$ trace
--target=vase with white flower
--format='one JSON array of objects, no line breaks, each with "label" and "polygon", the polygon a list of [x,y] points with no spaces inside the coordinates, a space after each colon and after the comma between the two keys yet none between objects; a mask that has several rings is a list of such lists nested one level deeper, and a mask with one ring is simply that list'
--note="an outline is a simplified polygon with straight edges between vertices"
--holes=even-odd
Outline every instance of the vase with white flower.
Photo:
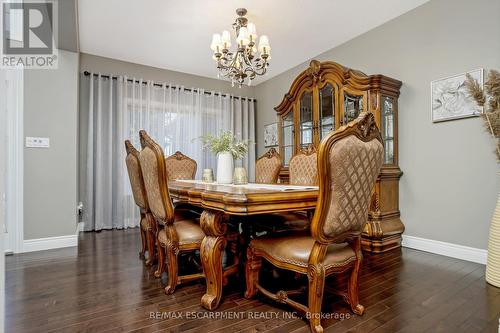
[{"label": "vase with white flower", "polygon": [[201,137],[205,149],[208,149],[217,156],[217,175],[216,177],[217,183],[224,184],[231,184],[233,179],[234,160],[240,159],[244,157],[248,150],[248,141],[244,140],[238,140],[231,131],[223,131],[217,136],[212,134],[208,134]]}]

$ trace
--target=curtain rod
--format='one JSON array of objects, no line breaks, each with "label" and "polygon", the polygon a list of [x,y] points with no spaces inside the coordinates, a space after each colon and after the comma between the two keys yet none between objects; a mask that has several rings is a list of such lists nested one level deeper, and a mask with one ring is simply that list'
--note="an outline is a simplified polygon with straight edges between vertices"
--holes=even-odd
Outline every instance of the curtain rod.
[{"label": "curtain rod", "polygon": [[[216,96],[227,97],[227,96],[239,99],[254,100],[254,98],[243,97],[239,96],[233,96],[229,94],[224,94],[216,92],[214,92],[215,97]],[[92,75],[96,77],[100,76],[104,78],[115,80],[119,78],[116,76],[104,75],[95,73]],[[147,85],[147,81],[134,80],[134,79],[127,78],[128,83],[129,82],[142,83],[142,84]],[[198,89],[196,89],[184,88],[185,91],[194,92],[198,92]],[[163,87],[164,85],[160,83],[153,82],[153,86],[159,87]],[[90,76],[91,74],[90,72],[86,71],[82,72],[86,76]],[[204,94],[211,95],[212,95],[212,93],[204,90]],[[165,84],[165,87],[170,88],[173,86]]]}]

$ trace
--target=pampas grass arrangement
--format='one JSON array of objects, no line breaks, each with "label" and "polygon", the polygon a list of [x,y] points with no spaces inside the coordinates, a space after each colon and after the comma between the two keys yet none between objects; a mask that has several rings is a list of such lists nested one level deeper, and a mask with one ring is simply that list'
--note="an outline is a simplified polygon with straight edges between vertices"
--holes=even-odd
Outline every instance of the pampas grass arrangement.
[{"label": "pampas grass arrangement", "polygon": [[[495,140],[496,146],[496,153],[497,159],[500,163],[500,149],[499,145],[500,141],[500,73],[495,70],[490,70],[484,85],[484,91],[478,83],[468,74],[465,83],[471,97],[481,106],[485,109],[481,115],[487,130]],[[499,195],[491,223],[490,228],[488,246],[488,252],[485,279],[488,283],[496,287],[500,287],[500,195]]]},{"label": "pampas grass arrangement", "polygon": [[497,160],[500,162],[500,72],[495,70],[490,70],[488,74],[487,79],[484,85],[484,91],[475,79],[473,79],[471,75],[467,74],[467,78],[465,82],[467,88],[470,95],[478,104],[484,108],[484,112],[480,113],[484,122],[486,129],[495,140]]}]

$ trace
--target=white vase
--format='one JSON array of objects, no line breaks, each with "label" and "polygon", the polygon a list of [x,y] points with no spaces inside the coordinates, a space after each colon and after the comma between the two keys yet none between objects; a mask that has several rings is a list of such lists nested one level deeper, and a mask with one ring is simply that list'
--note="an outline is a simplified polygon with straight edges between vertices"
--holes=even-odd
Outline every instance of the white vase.
[{"label": "white vase", "polygon": [[232,154],[228,152],[218,153],[217,170],[217,183],[224,184],[232,184],[233,174],[234,162]]},{"label": "white vase", "polygon": [[489,236],[488,249],[488,253],[486,271],[485,278],[488,283],[497,287],[500,287],[500,195],[499,195],[490,227]]}]

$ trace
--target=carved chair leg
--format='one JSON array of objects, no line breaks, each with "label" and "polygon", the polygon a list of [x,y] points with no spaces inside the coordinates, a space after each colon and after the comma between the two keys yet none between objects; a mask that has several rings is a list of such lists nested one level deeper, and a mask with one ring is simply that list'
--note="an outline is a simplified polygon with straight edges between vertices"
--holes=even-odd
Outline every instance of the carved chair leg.
[{"label": "carved chair leg", "polygon": [[143,229],[141,225],[138,227],[140,227],[141,243],[141,249],[139,253],[139,255],[140,259],[144,259],[145,257],[146,246],[147,242],[147,238]]},{"label": "carved chair leg", "polygon": [[350,278],[348,284],[348,293],[347,298],[352,310],[355,314],[362,315],[364,312],[364,307],[359,303],[358,294],[358,281],[362,260],[362,255],[360,237],[353,241],[352,245],[357,257],[357,260],[351,273]]},{"label": "carved chair leg", "polygon": [[147,246],[148,255],[148,259],[146,261],[146,265],[150,267],[153,263],[155,258],[155,233],[153,229],[152,228],[148,228],[146,232]]},{"label": "carved chair leg", "polygon": [[259,280],[259,274],[261,266],[262,261],[261,257],[257,256],[254,249],[250,245],[247,249],[247,259],[245,267],[246,283],[246,287],[245,298],[251,298],[256,295],[258,290],[257,287]]},{"label": "carved chair leg", "polygon": [[325,271],[323,265],[319,264],[320,265],[310,265],[308,269],[309,290],[308,293],[308,303],[310,328],[312,332],[319,333],[323,332],[323,328],[320,321],[321,317],[321,312],[322,300],[324,291],[325,279]]},{"label": "carved chair leg", "polygon": [[156,242],[157,244],[158,264],[157,270],[155,271],[154,275],[156,278],[160,278],[162,276],[161,275],[165,269],[165,249],[160,242],[158,238],[157,238]]},{"label": "carved chair leg", "polygon": [[178,283],[178,253],[174,247],[170,246],[166,246],[167,266],[167,285],[165,289],[166,294],[173,294]]}]

